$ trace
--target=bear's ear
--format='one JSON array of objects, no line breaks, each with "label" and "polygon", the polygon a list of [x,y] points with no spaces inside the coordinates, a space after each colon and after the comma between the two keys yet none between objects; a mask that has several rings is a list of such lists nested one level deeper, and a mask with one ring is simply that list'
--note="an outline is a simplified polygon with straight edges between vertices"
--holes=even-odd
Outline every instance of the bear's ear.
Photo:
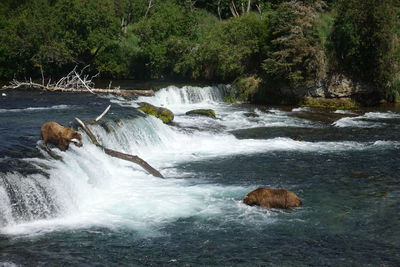
[{"label": "bear's ear", "polygon": [[80,133],[76,132],[75,131],[74,138],[76,138],[81,141],[82,139],[82,135]]}]

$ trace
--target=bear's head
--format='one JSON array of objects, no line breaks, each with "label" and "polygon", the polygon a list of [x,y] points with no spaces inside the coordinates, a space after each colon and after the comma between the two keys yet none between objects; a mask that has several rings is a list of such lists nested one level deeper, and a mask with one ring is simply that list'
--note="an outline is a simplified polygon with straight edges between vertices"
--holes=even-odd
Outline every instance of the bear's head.
[{"label": "bear's head", "polygon": [[76,146],[81,147],[82,145],[82,135],[79,133],[75,131],[71,130],[70,135],[69,133],[69,138],[70,142],[74,143]]},{"label": "bear's head", "polygon": [[290,191],[287,192],[286,200],[287,204],[285,204],[289,207],[300,207],[302,205],[302,201],[301,200],[297,195]]},{"label": "bear's head", "polygon": [[243,202],[247,205],[252,206],[257,205],[258,201],[258,200],[255,194],[252,194],[250,193],[248,194],[244,197]]}]

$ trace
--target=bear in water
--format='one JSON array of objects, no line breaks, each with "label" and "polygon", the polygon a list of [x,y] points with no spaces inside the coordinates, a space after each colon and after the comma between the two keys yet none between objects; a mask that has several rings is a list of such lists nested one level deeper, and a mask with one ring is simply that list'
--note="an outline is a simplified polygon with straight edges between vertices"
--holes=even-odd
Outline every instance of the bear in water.
[{"label": "bear in water", "polygon": [[302,205],[301,199],[294,193],[288,190],[284,189],[259,188],[251,192],[246,195],[243,200],[244,203],[251,206],[255,205],[260,206],[264,208],[279,208],[286,209],[290,207],[298,207]]},{"label": "bear in water", "polygon": [[70,142],[72,142],[79,147],[82,146],[82,135],[71,128],[65,127],[61,125],[56,122],[48,122],[43,124],[41,128],[41,137],[46,144],[50,143],[58,147],[61,151],[65,151],[68,149]]}]

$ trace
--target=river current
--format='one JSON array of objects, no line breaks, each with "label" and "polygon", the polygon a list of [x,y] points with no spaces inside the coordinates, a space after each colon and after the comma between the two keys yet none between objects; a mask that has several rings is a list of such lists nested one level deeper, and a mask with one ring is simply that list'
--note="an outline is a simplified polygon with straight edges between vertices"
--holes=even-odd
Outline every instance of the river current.
[{"label": "river current", "polygon": [[[0,98],[0,266],[70,265],[175,266],[400,266],[400,112],[394,107],[346,111],[291,107],[277,107],[227,104],[223,102],[225,86],[196,87],[190,86],[170,86],[158,90],[155,96],[126,99],[120,97],[28,91],[5,92]],[[75,116],[89,123],[110,104],[112,109],[98,123],[90,126],[104,147],[139,156],[161,172],[167,179],[154,178],[138,166],[106,155],[84,135],[83,148],[72,146],[67,152],[51,149],[63,160],[55,160],[40,148],[40,126],[47,121],[56,121],[64,125],[73,125]],[[291,189],[303,200],[303,207],[289,210],[269,210],[243,205],[244,195],[260,186]],[[172,110],[176,116],[171,126],[138,110],[137,103],[145,101]],[[198,108],[210,108],[216,111],[217,119],[184,115],[187,111]]]}]

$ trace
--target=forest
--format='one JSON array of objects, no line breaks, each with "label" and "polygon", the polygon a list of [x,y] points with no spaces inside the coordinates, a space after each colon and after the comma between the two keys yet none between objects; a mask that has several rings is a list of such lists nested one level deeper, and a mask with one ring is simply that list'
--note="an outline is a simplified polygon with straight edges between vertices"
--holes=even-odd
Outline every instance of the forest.
[{"label": "forest", "polygon": [[[327,82],[335,74],[345,75],[352,81],[372,88],[369,97],[394,102],[399,100],[400,77],[399,67],[400,53],[399,0],[301,0],[294,1],[274,0],[221,0],[215,1],[197,0],[2,0],[0,4],[0,80],[48,77],[60,77],[76,65],[89,66],[92,73],[100,72],[102,79],[169,80],[196,81],[219,83],[245,83],[250,90],[237,92],[232,98],[249,99],[254,102],[268,102],[276,88],[289,88],[295,98],[303,92]],[[251,91],[254,86],[263,88],[255,94]]]}]

